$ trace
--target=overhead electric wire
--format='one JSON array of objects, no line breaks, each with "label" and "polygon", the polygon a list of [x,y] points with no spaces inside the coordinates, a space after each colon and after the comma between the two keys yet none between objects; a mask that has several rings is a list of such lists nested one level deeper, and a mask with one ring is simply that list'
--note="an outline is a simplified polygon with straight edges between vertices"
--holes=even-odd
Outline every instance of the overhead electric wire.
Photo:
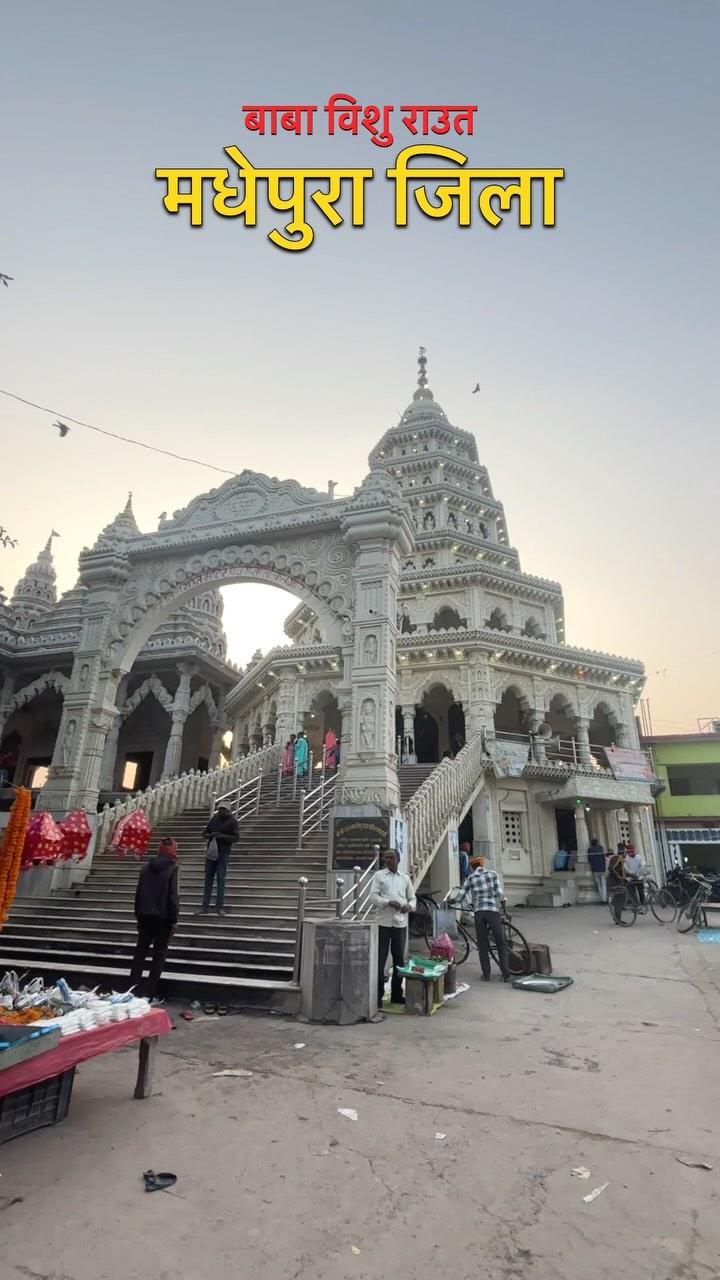
[{"label": "overhead electric wire", "polygon": [[233,476],[238,473],[234,470],[220,467],[212,463],[183,455],[155,446],[144,441],[125,436],[77,419],[60,411],[39,404],[0,387],[0,394],[13,399],[64,421],[95,432],[112,439],[151,451],[176,460],[210,469],[226,475]]}]

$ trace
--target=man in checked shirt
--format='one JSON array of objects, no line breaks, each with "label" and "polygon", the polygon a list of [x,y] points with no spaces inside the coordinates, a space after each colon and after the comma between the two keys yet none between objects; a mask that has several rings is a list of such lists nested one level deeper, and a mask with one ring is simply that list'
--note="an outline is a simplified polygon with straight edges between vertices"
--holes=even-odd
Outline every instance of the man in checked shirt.
[{"label": "man in checked shirt", "polygon": [[475,921],[475,928],[483,981],[490,981],[491,965],[488,941],[488,931],[492,933],[504,982],[512,980],[508,964],[507,944],[501,915],[506,901],[498,875],[494,869],[484,867],[484,857],[473,857],[471,861],[471,871],[455,904],[462,905],[470,899]]}]

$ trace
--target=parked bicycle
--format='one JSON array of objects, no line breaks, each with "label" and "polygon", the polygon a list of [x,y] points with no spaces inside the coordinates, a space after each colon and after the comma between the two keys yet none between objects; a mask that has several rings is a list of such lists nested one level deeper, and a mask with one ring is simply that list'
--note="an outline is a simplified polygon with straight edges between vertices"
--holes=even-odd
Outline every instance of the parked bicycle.
[{"label": "parked bicycle", "polygon": [[[613,888],[609,895],[608,904],[614,923],[622,927],[630,927],[636,922],[637,916],[652,913],[657,922],[663,924],[671,924],[675,918],[677,906],[674,896],[668,888],[658,886],[654,880],[650,878],[640,881],[632,882]],[[644,887],[643,902],[639,893],[634,892],[635,885]]]},{"label": "parked bicycle", "polygon": [[714,882],[696,874],[692,874],[688,877],[695,882],[696,888],[694,895],[679,910],[676,923],[677,930],[682,933],[688,933],[694,928],[707,926],[706,904],[711,898],[715,887]]},{"label": "parked bicycle", "polygon": [[[512,924],[512,915],[505,909],[502,914],[502,919],[506,942],[509,968],[512,975],[517,977],[530,973],[532,965],[532,956],[529,944],[518,928]],[[466,909],[461,906],[456,906],[454,899],[462,890],[458,887],[450,891],[443,902],[443,906],[453,909],[456,913],[458,938],[455,942],[455,954],[456,964],[461,965],[468,959],[471,949],[478,950],[474,927],[464,923],[462,916]],[[499,956],[492,933],[487,930],[489,952],[493,961],[500,968]]]}]

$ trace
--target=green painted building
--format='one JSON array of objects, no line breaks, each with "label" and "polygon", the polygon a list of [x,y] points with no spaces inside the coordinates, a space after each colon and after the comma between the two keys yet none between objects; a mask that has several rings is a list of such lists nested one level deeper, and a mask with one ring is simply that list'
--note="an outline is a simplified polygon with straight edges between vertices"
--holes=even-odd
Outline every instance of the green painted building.
[{"label": "green painted building", "polygon": [[650,750],[657,775],[665,788],[655,799],[656,828],[665,863],[668,867],[678,860],[691,867],[720,869],[720,725],[715,721],[712,731],[680,735],[649,736],[642,739],[643,746]]}]

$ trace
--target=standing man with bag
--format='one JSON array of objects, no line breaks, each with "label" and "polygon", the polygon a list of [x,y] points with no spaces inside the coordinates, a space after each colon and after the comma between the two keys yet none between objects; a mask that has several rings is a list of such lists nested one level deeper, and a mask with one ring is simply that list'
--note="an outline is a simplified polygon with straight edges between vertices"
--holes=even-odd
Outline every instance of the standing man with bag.
[{"label": "standing man with bag", "polygon": [[216,902],[216,909],[218,916],[227,914],[224,908],[226,875],[232,846],[239,838],[239,829],[237,821],[226,806],[220,805],[203,832],[208,841],[205,864],[205,877],[203,902],[200,914],[209,914],[214,881],[217,877]]}]

